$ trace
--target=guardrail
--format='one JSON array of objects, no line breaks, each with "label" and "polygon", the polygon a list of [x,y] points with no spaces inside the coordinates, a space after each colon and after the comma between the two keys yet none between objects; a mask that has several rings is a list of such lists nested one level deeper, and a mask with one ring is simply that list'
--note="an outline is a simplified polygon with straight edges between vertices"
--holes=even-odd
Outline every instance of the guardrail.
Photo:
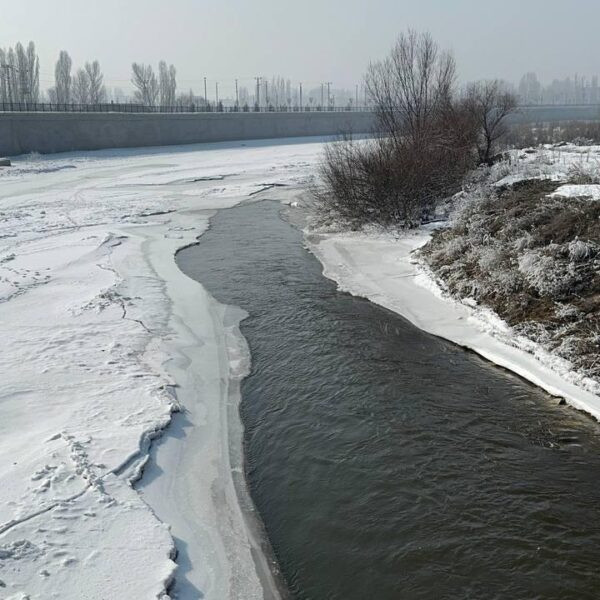
[{"label": "guardrail", "polygon": [[[276,106],[236,105],[226,106],[221,103],[198,104],[169,106],[149,106],[133,103],[117,103],[113,102],[97,104],[54,103],[7,102],[0,102],[0,112],[104,113],[159,113],[163,114],[186,113],[285,113],[338,112],[374,112],[375,108],[371,106],[355,106],[351,104],[344,106],[323,106],[317,105],[295,106],[286,105]],[[545,111],[558,112],[562,109],[571,113],[597,111],[600,116],[600,104],[567,104],[563,105],[555,104],[547,105],[519,105],[519,112],[526,114],[531,113],[542,115]]]},{"label": "guardrail", "polygon": [[308,105],[303,107],[286,105],[280,106],[255,106],[243,105],[225,106],[221,104],[195,105],[184,106],[180,105],[174,106],[148,106],[140,104],[124,103],[82,104],[64,103],[0,102],[0,112],[57,112],[80,113],[108,113],[112,112],[127,113],[213,113],[217,112],[226,113],[245,113],[300,112],[371,112],[373,107],[361,107],[349,105],[343,107],[337,106],[316,106]]}]

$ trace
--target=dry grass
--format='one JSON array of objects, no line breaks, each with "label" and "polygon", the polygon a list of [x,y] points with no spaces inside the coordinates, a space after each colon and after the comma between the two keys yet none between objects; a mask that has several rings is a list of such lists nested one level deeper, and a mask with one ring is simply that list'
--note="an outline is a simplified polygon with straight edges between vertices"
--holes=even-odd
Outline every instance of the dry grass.
[{"label": "dry grass", "polygon": [[507,147],[520,148],[535,146],[542,144],[554,144],[564,142],[572,143],[576,145],[587,146],[600,143],[600,122],[579,122],[524,124],[512,126],[504,140]]},{"label": "dry grass", "polygon": [[446,286],[450,293],[459,298],[473,297],[478,303],[490,307],[518,331],[572,362],[576,368],[597,381],[600,377],[600,202],[584,198],[548,197],[560,184],[544,180],[530,180],[499,189],[488,187],[468,194],[455,214],[450,227],[437,232],[420,253]]}]

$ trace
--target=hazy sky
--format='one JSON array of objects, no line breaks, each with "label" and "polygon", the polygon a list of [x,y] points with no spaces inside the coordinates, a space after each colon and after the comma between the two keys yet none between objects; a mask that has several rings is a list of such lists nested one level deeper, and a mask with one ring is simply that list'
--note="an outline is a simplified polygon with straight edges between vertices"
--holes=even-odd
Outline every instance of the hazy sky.
[{"label": "hazy sky", "polygon": [[162,58],[176,65],[180,90],[192,87],[200,94],[203,76],[219,81],[224,94],[237,76],[241,85],[251,86],[254,75],[283,75],[308,86],[331,80],[335,87],[353,87],[360,79],[369,61],[384,56],[399,32],[409,27],[430,31],[441,45],[454,50],[462,79],[469,80],[488,77],[518,80],[525,71],[535,70],[543,81],[577,72],[590,76],[600,71],[600,0],[319,0],[34,0],[0,0],[0,47],[35,40],[41,60],[43,88],[52,85],[54,63],[60,49],[68,49],[76,66],[90,59],[99,59],[108,85],[128,88],[132,61],[156,63]]}]

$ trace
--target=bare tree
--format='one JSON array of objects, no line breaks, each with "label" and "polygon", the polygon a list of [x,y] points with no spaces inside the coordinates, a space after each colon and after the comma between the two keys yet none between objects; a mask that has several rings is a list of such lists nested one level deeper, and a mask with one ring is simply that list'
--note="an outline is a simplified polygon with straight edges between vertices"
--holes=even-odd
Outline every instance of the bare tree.
[{"label": "bare tree", "polygon": [[192,89],[191,89],[186,93],[181,93],[176,99],[174,105],[185,107],[190,107],[196,105],[196,98]]},{"label": "bare tree", "polygon": [[379,129],[385,135],[390,137],[397,143],[402,144],[408,141],[414,146],[430,143],[432,136],[440,133],[439,125],[451,99],[456,70],[454,58],[449,53],[441,52],[430,34],[410,30],[405,34],[401,34],[388,57],[369,66],[366,78],[366,85],[371,101],[375,104]]},{"label": "bare tree", "polygon": [[7,57],[5,49],[0,48],[0,101],[5,102],[10,102],[8,87],[8,72]]},{"label": "bare tree", "polygon": [[248,106],[250,103],[250,97],[249,92],[247,87],[243,86],[242,85],[239,89],[239,102],[240,106]]},{"label": "bare tree", "polygon": [[147,106],[155,106],[159,93],[159,87],[158,82],[151,66],[138,63],[133,63],[132,68],[132,76],[131,83],[135,86],[136,90],[134,95],[136,100]]},{"label": "bare tree", "polygon": [[71,88],[72,82],[71,73],[72,61],[68,53],[64,50],[60,52],[55,68],[55,81],[56,101],[59,103],[69,103],[71,100]]},{"label": "bare tree", "polygon": [[273,105],[280,108],[289,103],[287,98],[291,96],[291,82],[280,75],[272,78],[269,89],[270,95],[270,99]]},{"label": "bare tree", "polygon": [[100,68],[99,62],[96,60],[91,63],[86,61],[85,70],[89,83],[89,102],[92,104],[99,104],[106,101],[106,90],[103,84],[103,75]]},{"label": "bare tree", "polygon": [[58,98],[57,94],[56,87],[53,86],[47,89],[47,93],[48,99],[50,103],[54,104],[58,103]]},{"label": "bare tree", "polygon": [[20,42],[15,47],[15,51],[17,79],[17,89],[15,95],[19,102],[37,102],[39,95],[39,61],[35,51],[35,46],[33,42],[30,42],[26,50]]},{"label": "bare tree", "polygon": [[72,87],[71,96],[73,101],[78,104],[86,104],[90,103],[90,79],[85,69],[80,68],[77,71],[72,80]]},{"label": "bare tree", "polygon": [[477,130],[477,149],[480,162],[490,164],[497,143],[508,131],[506,123],[508,116],[517,110],[517,100],[514,94],[504,90],[497,80],[492,81],[483,81],[472,84],[467,88],[465,103],[466,108],[472,118]]},{"label": "bare tree", "polygon": [[159,66],[159,78],[160,100],[160,105],[163,106],[170,107],[174,106],[176,99],[176,91],[177,87],[176,82],[176,70],[173,64],[168,67],[165,61],[160,61]]},{"label": "bare tree", "polygon": [[20,101],[20,91],[18,77],[17,62],[15,53],[13,49],[9,49],[0,53],[0,68],[2,99],[6,102],[16,102]]},{"label": "bare tree", "polygon": [[366,79],[367,89],[376,110],[378,136],[370,144],[357,144],[347,141],[336,144],[327,150],[321,173],[324,188],[317,196],[326,210],[331,210],[354,225],[372,221],[383,223],[400,223],[406,226],[414,226],[430,216],[437,202],[459,190],[464,176],[474,162],[474,140],[470,117],[463,107],[458,105],[454,97],[455,63],[452,55],[441,51],[430,35],[410,31],[401,35],[387,58],[370,65]]},{"label": "bare tree", "polygon": [[26,50],[20,42],[16,44],[15,49],[9,47],[8,51],[0,49],[0,101],[9,102],[37,102],[39,98],[39,61],[35,49],[34,43],[30,42]]},{"label": "bare tree", "polygon": [[36,52],[34,41],[30,41],[27,48],[28,68],[27,77],[28,75],[28,85],[31,102],[38,102],[40,93],[39,84],[39,73],[40,69],[39,64],[39,58]]}]

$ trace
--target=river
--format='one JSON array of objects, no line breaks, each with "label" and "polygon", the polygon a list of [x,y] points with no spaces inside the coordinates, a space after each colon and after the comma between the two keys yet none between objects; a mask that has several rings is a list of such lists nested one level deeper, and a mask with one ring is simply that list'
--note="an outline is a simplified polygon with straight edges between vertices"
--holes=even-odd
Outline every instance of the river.
[{"label": "river", "polygon": [[569,408],[533,386],[461,348],[419,330],[398,315],[337,290],[334,283],[323,277],[320,263],[305,249],[301,232],[280,217],[281,204],[265,200],[218,212],[197,245],[178,252],[177,263],[185,273],[202,284],[220,303],[242,307],[250,316],[240,324],[252,355],[252,371],[242,384],[242,415],[247,482],[292,597],[303,600],[428,599],[593,599],[600,589],[600,428],[596,422]]}]

